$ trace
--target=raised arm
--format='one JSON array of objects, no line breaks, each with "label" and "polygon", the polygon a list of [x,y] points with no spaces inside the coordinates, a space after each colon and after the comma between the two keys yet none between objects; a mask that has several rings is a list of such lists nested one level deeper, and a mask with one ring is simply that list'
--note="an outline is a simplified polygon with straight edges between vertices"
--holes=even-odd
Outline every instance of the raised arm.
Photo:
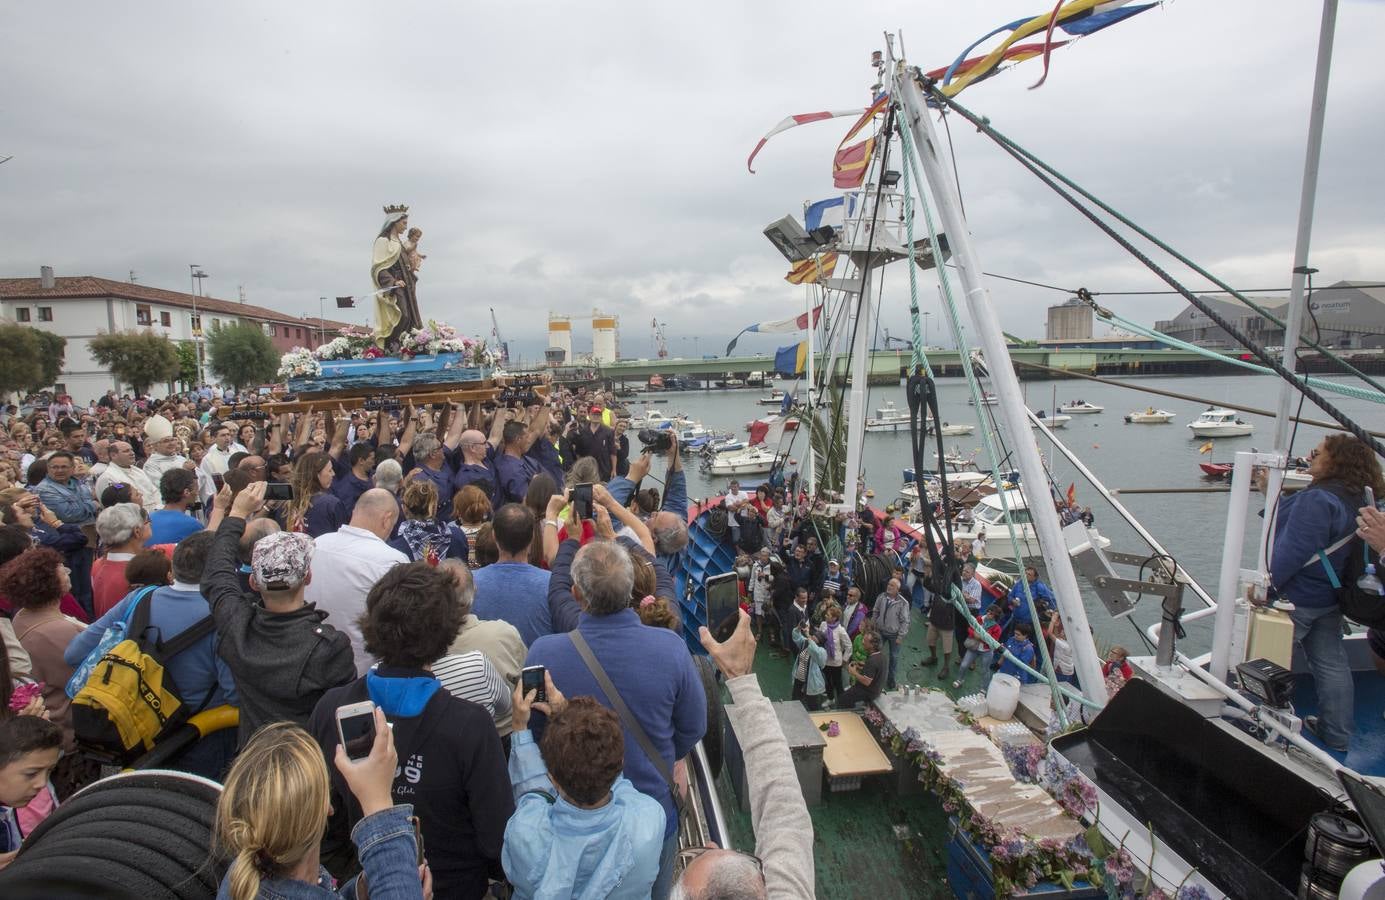
[{"label": "raised arm", "polygon": [[338,404],[336,420],[329,417],[327,421],[328,429],[332,436],[328,450],[329,456],[333,459],[339,459],[346,448],[350,423],[350,418],[343,405]]},{"label": "raised arm", "polygon": [[411,452],[413,443],[417,433],[419,417],[413,404],[410,400],[407,405],[408,421],[396,453],[396,458],[402,462]]},{"label": "raised arm", "polygon": [[609,512],[610,516],[632,531],[643,548],[650,554],[654,554],[654,544],[652,536],[646,524],[641,520],[627,507],[618,502],[606,486],[598,484],[593,486],[593,498],[603,506]]},{"label": "raised arm", "polygon": [[294,442],[294,450],[298,453],[302,453],[311,439],[314,417],[314,407],[310,404],[305,412],[300,413],[298,429]]}]

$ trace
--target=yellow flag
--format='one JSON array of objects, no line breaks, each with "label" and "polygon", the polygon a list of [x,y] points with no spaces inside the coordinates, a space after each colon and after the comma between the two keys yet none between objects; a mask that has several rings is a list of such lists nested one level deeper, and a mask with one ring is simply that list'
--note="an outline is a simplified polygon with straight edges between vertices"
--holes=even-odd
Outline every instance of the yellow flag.
[{"label": "yellow flag", "polygon": [[1199,447],[1198,453],[1203,454],[1207,454],[1211,452],[1213,448],[1213,441],[1209,440]]}]

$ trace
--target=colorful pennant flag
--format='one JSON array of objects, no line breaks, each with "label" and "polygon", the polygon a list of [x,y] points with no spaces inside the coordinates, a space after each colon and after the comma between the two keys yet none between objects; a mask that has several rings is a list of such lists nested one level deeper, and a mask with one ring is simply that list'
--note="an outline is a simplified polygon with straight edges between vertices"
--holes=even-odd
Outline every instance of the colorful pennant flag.
[{"label": "colorful pennant flag", "polygon": [[794,284],[816,284],[820,279],[831,275],[835,268],[838,256],[836,251],[795,263],[784,279]]},{"label": "colorful pennant flag", "polygon": [[1198,452],[1201,454],[1207,454],[1212,452],[1213,448],[1213,441],[1209,440],[1199,447]]},{"label": "colorful pennant flag", "polygon": [[[822,226],[825,217],[829,211],[836,209],[842,210],[842,221],[854,213],[854,209],[856,202],[856,194],[814,202],[805,208],[804,225],[806,231],[811,232]],[[834,223],[838,217],[833,216]]]},{"label": "colorful pennant flag", "polygon": [[859,188],[863,183],[873,151],[875,139],[869,138],[862,142],[839,150],[834,157],[832,170],[834,186],[840,188]]},{"label": "colorful pennant flag", "polygon": [[1076,497],[1075,482],[1072,482],[1069,487],[1066,494],[1066,498],[1068,506],[1071,507],[1076,505]]},{"label": "colorful pennant flag", "polygon": [[[809,325],[809,314],[805,313],[793,318],[756,323],[743,329],[728,345],[725,355],[729,356],[736,345],[740,336],[746,333],[785,333],[807,329]],[[815,328],[823,311],[820,305],[812,309],[812,323]]]},{"label": "colorful pennant flag", "polygon": [[781,121],[761,138],[747,160],[747,168],[754,175],[752,165],[754,159],[770,138],[782,132],[803,124],[834,118],[859,114],[859,109],[849,109],[792,115]]},{"label": "colorful pennant flag", "polygon": [[797,344],[777,349],[775,356],[775,372],[786,375],[797,375],[803,373],[806,369],[808,341],[804,341]]}]

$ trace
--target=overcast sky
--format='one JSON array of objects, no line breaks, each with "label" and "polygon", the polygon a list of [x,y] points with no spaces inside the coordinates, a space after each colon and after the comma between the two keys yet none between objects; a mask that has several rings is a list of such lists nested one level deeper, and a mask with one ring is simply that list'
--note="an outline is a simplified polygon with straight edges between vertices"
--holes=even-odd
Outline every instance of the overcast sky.
[{"label": "overcast sky", "polygon": [[[423,236],[422,312],[483,334],[493,305],[506,338],[528,355],[543,348],[546,313],[590,314],[594,306],[621,316],[623,356],[651,356],[650,318],[666,322],[673,355],[715,352],[744,324],[801,312],[804,294],[782,280],[787,265],[760,233],[766,222],[833,194],[829,160],[850,120],[808,125],[772,140],[748,175],[743,161],[759,137],[786,114],[865,105],[883,30],[902,30],[911,63],[941,66],[990,28],[1050,6],[1034,1],[815,4],[778,2],[682,4],[590,1],[582,3],[48,3],[11,5],[0,41],[0,156],[5,225],[0,274],[94,274],[186,291],[189,262],[206,267],[208,293],[312,315],[319,297],[367,291],[369,252],[386,203],[408,203]],[[1048,84],[1030,92],[1042,64],[1034,59],[962,93],[960,101],[1236,285],[1288,285],[1320,6],[1303,0],[1177,0],[1054,53]],[[1385,3],[1345,0],[1339,14],[1312,259],[1326,281],[1385,278],[1385,181],[1379,174],[1385,138],[1379,37],[1385,33]],[[1163,288],[981,136],[953,124],[961,183],[980,258],[988,271],[1092,291]],[[1009,332],[1040,337],[1045,307],[1063,294],[994,281],[991,292]],[[885,282],[883,325],[907,334],[908,274],[896,265]],[[1112,300],[1115,309],[1147,324],[1181,310],[1177,297]],[[932,277],[920,285],[936,343],[940,309]],[[771,350],[784,336],[747,337],[743,350]],[[590,340],[579,322],[576,349]]]}]

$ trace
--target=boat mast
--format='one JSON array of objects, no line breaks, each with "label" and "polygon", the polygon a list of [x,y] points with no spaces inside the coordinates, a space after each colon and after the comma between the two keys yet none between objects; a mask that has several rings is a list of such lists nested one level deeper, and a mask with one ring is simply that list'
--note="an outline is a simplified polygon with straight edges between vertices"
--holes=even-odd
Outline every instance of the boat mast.
[{"label": "boat mast", "polygon": [[[815,325],[813,317],[813,287],[808,284],[805,288],[805,312],[807,316],[807,327],[806,394],[809,419],[808,424],[808,442],[806,456],[806,481],[809,499],[816,498],[816,469],[815,450],[812,443],[817,424],[815,385],[815,349],[814,345]],[[805,218],[807,207],[805,203]]]},{"label": "boat mast", "polygon": [[[871,298],[872,254],[852,252],[851,257],[856,263],[860,279],[851,352],[851,387],[849,402],[846,467],[843,488],[843,507],[851,512],[857,509],[858,487],[862,471],[862,458],[864,445],[867,386],[871,366],[870,345],[874,329],[874,312]],[[875,216],[874,201],[863,198],[861,214]]]},{"label": "boat mast", "polygon": [[1049,499],[1048,482],[1034,437],[1030,430],[1019,382],[1010,360],[999,320],[981,279],[982,269],[962,214],[957,186],[937,152],[939,143],[918,81],[919,73],[893,58],[893,36],[887,36],[887,73],[893,85],[892,96],[900,106],[900,128],[909,128],[929,190],[938,208],[970,314],[986,360],[1001,416],[1015,446],[1014,453],[1052,587],[1060,599],[1059,611],[1073,648],[1076,672],[1086,697],[1101,705],[1107,698],[1100,660],[1091,634],[1081,593],[1066,546],[1056,508]]}]

